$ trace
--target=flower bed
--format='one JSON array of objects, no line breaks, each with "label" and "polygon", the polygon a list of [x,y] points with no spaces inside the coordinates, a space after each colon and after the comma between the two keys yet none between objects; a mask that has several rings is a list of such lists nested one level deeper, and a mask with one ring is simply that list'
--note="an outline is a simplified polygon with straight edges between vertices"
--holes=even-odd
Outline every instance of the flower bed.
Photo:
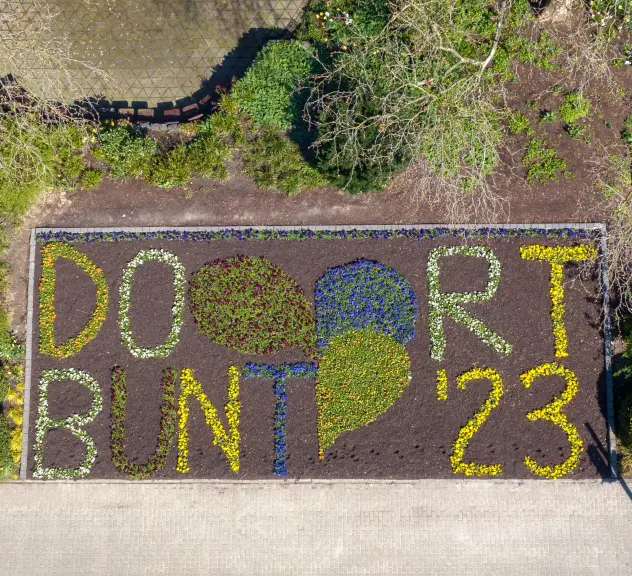
[{"label": "flower bed", "polygon": [[[39,234],[35,273],[39,315],[33,322],[34,341],[39,343],[32,361],[29,476],[41,478],[264,478],[268,477],[395,478],[449,477],[588,478],[607,473],[606,458],[596,458],[608,430],[597,398],[603,397],[603,342],[598,329],[600,309],[593,280],[570,283],[577,266],[597,256],[590,230],[457,230],[440,228],[389,230],[254,230],[79,233],[71,231]],[[80,325],[87,333],[69,347]],[[77,269],[88,276],[66,282]]]}]

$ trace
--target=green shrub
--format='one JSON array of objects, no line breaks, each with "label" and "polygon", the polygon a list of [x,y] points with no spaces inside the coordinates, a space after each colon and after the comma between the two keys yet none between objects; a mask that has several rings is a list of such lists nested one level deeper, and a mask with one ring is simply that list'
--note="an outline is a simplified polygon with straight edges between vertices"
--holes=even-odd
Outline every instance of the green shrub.
[{"label": "green shrub", "polygon": [[[4,294],[8,288],[7,271],[8,265],[4,262],[0,261],[0,364],[4,361],[13,361],[21,359],[24,354],[24,348],[17,338],[13,335],[9,321],[7,312],[3,306]],[[3,244],[5,234],[0,234],[0,252],[5,248]],[[0,393],[0,402],[3,396]],[[0,382],[0,388],[2,387]]]},{"label": "green shrub", "polygon": [[4,476],[6,476],[6,470],[10,467],[12,467],[11,450],[10,452],[11,431],[10,426],[6,417],[0,409],[0,471],[2,471]]},{"label": "green shrub", "polygon": [[100,127],[97,146],[93,152],[94,156],[108,163],[111,175],[115,178],[134,178],[148,174],[152,159],[156,152],[157,144],[155,140],[144,133],[134,129],[130,124],[117,124],[107,121]]},{"label": "green shrub", "polygon": [[[21,360],[24,356],[25,352],[23,344],[7,329],[0,330],[0,359],[8,361],[16,361]],[[0,314],[4,314],[4,312],[0,312]]]},{"label": "green shrub", "polygon": [[6,370],[5,369],[4,365],[0,363],[0,405],[6,397],[9,387],[9,378]]},{"label": "green shrub", "polygon": [[[307,41],[316,46],[321,59],[326,59],[330,54],[328,47],[336,45],[344,45],[349,36],[349,25],[353,25],[367,34],[376,35],[382,30],[388,21],[390,14],[389,0],[344,0],[337,2],[333,9],[328,1],[315,0],[308,3],[303,14],[296,36],[300,40]],[[330,13],[329,17],[324,16],[326,12]]]},{"label": "green shrub", "polygon": [[278,189],[290,196],[299,192],[303,189],[325,184],[324,178],[304,160],[297,145],[285,135],[274,131],[264,129],[251,141],[247,143],[242,155],[245,172],[252,177],[257,185],[263,188]]},{"label": "green shrub", "polygon": [[538,182],[543,183],[547,181],[557,181],[557,170],[565,171],[566,167],[566,162],[557,155],[557,151],[553,148],[548,146],[544,140],[533,138],[529,143],[522,161],[523,166],[527,167],[527,181],[531,184]]},{"label": "green shrub", "polygon": [[621,132],[621,137],[627,144],[632,146],[632,116],[628,116],[624,122],[624,127]]},{"label": "green shrub", "polygon": [[632,13],[632,5],[626,0],[587,0],[588,13],[591,21],[598,25],[603,26],[622,23],[623,22],[629,26]]},{"label": "green shrub", "polygon": [[37,114],[26,114],[19,117],[0,116],[0,214],[7,214],[16,218],[25,213],[41,191],[51,187],[73,187],[83,168],[83,160],[82,149],[85,136],[85,127],[79,124],[63,123],[56,125],[45,125]]},{"label": "green shrub", "polygon": [[615,424],[618,438],[621,442],[628,450],[632,450],[632,390],[629,390],[623,397],[618,404],[616,412],[616,420]]},{"label": "green shrub", "polygon": [[84,136],[78,125],[72,124],[66,124],[47,129],[48,141],[44,146],[50,147],[49,151],[55,172],[56,182],[53,184],[68,188],[72,188],[77,182],[79,177],[85,166],[83,150]]},{"label": "green shrub", "polygon": [[508,119],[509,130],[513,135],[518,135],[524,132],[528,136],[532,135],[534,131],[531,125],[529,118],[517,110],[511,112]]},{"label": "green shrub", "polygon": [[190,164],[186,145],[181,143],[171,149],[153,157],[150,164],[146,181],[152,184],[163,188],[182,187],[190,183],[192,175],[191,165]]},{"label": "green shrub", "polygon": [[207,178],[211,178],[219,180],[225,179],[227,175],[226,163],[231,157],[231,153],[230,146],[224,142],[221,138],[212,134],[201,134],[187,144],[187,151],[188,161],[193,172]]},{"label": "green shrub", "polygon": [[246,141],[245,134],[245,126],[247,122],[240,110],[233,97],[228,94],[222,94],[220,97],[217,111],[212,114],[196,125],[196,130],[198,135],[214,135],[223,138],[230,138],[235,145],[244,145]]},{"label": "green shrub", "polygon": [[280,130],[288,130],[299,123],[302,117],[302,100],[295,92],[301,81],[306,79],[314,70],[313,50],[297,40],[272,42],[263,48],[243,78],[237,81],[231,94],[237,104],[260,125],[273,127]]},{"label": "green shrub", "polygon": [[567,124],[571,124],[589,115],[590,111],[590,101],[582,96],[582,94],[578,92],[571,92],[564,95],[563,102],[558,109],[559,111],[560,119]]},{"label": "green shrub", "polygon": [[[621,334],[626,347],[622,355],[622,365],[615,374],[615,376],[630,380],[632,381],[632,316],[628,316],[623,319]],[[630,399],[632,403],[632,394]]]},{"label": "green shrub", "polygon": [[546,123],[550,123],[554,122],[557,118],[555,111],[547,110],[545,110],[541,112],[540,117],[540,121]]},{"label": "green shrub", "polygon": [[331,146],[325,146],[319,152],[317,159],[318,172],[325,178],[327,182],[339,188],[352,195],[382,191],[386,187],[390,179],[392,172],[401,167],[402,162],[391,164],[390,168],[364,162],[356,162],[350,157],[333,159],[335,149]]},{"label": "green shrub", "polygon": [[503,133],[499,114],[495,110],[479,106],[474,102],[467,112],[455,102],[451,105],[459,112],[450,117],[446,110],[437,111],[436,115],[423,137],[421,151],[436,172],[448,178],[459,177],[463,186],[469,188],[474,180],[471,176],[478,178],[490,175],[499,161],[498,148],[503,137]]},{"label": "green shrub", "polygon": [[520,62],[534,66],[540,69],[549,71],[558,68],[555,62],[556,58],[560,53],[560,47],[550,36],[548,32],[544,30],[538,36],[537,40],[514,34],[508,36],[505,47],[511,56],[517,58]]},{"label": "green shrub", "polygon": [[565,130],[571,138],[578,138],[582,137],[585,133],[585,127],[578,124],[571,123],[564,126]]},{"label": "green shrub", "polygon": [[99,186],[103,178],[104,174],[102,170],[94,168],[86,168],[81,174],[79,181],[79,185],[81,188],[88,189],[95,188]]}]

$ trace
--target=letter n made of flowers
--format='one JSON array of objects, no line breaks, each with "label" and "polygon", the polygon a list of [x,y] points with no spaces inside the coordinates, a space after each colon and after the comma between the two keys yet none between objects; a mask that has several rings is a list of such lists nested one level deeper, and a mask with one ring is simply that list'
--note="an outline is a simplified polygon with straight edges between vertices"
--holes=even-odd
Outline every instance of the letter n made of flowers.
[{"label": "letter n made of flowers", "polygon": [[225,455],[231,469],[235,473],[239,471],[239,443],[240,439],[239,426],[239,417],[241,405],[238,399],[239,391],[239,370],[232,365],[228,371],[228,401],[225,408],[225,413],[228,424],[228,430],[225,429],[219,417],[217,409],[210,401],[204,392],[202,386],[194,377],[192,369],[183,369],[181,373],[181,393],[179,398],[178,417],[179,432],[178,437],[178,457],[176,470],[183,474],[189,472],[188,450],[188,430],[187,426],[189,413],[189,409],[187,401],[189,396],[195,397],[199,402],[205,417],[206,422],[213,434],[213,444],[221,448]]},{"label": "letter n made of flowers", "polygon": [[[493,253],[491,249],[481,246],[444,246],[431,249],[427,266],[429,293],[429,333],[431,345],[430,356],[436,360],[442,360],[445,352],[446,342],[443,320],[446,316],[469,329],[485,343],[500,353],[506,355],[511,354],[512,346],[499,335],[486,326],[483,322],[469,314],[460,304],[490,300],[495,294],[499,284],[500,276],[500,263]],[[489,268],[489,278],[486,288],[479,292],[441,292],[439,279],[440,273],[439,258],[456,255],[483,258],[487,261]]]}]

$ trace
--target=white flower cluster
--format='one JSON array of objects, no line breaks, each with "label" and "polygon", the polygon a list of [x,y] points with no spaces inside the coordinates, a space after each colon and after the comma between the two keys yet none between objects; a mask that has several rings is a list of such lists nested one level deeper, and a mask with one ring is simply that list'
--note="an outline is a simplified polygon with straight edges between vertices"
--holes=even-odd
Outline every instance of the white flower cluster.
[{"label": "white flower cluster", "polygon": [[[500,263],[493,253],[489,248],[481,246],[445,246],[432,249],[429,256],[427,267],[429,291],[429,333],[431,344],[431,358],[438,360],[443,359],[446,343],[443,325],[443,317],[447,315],[473,332],[484,342],[501,354],[510,354],[513,347],[501,337],[463,309],[459,304],[474,302],[486,301],[492,298],[498,288],[500,277]],[[439,274],[439,257],[453,255],[478,257],[487,259],[489,267],[489,279],[485,290],[478,292],[459,292],[445,293],[440,291]]]},{"label": "white flower cluster", "polygon": [[[186,284],[186,276],[185,269],[179,258],[174,254],[164,250],[153,249],[140,251],[128,264],[122,274],[118,315],[118,321],[123,342],[134,357],[141,358],[163,358],[168,356],[179,340],[179,336],[183,321],[183,312],[185,304]],[[172,310],[172,328],[164,343],[153,348],[144,348],[136,345],[131,332],[131,320],[129,312],[130,307],[133,275],[136,269],[149,261],[158,261],[173,267],[175,295]]]},{"label": "white flower cluster", "polygon": [[[94,420],[101,410],[103,405],[103,399],[99,384],[92,376],[85,372],[71,368],[64,370],[44,370],[39,382],[37,418],[35,429],[35,452],[34,456],[35,464],[33,476],[37,478],[48,479],[71,479],[84,477],[89,473],[96,459],[97,451],[93,438],[82,428]],[[53,428],[62,428],[67,430],[82,441],[85,446],[85,456],[78,468],[45,468],[43,464],[44,440],[46,433]],[[51,382],[69,380],[77,382],[85,386],[92,394],[92,403],[89,411],[83,414],[74,414],[66,418],[54,419],[49,416],[48,403],[48,391]]]}]

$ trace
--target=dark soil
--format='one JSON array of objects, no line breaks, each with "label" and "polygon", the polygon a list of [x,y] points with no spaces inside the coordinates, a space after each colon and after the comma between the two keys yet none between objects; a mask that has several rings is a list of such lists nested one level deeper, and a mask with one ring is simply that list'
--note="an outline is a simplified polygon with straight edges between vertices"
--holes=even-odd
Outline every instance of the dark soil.
[{"label": "dark soil", "polygon": [[[327,268],[363,257],[375,259],[398,270],[412,282],[421,306],[414,339],[407,346],[411,358],[412,380],[400,399],[372,424],[342,435],[320,462],[317,457],[316,410],[313,381],[289,381],[287,433],[289,457],[287,467],[291,478],[430,478],[453,477],[448,456],[459,431],[489,395],[489,382],[470,382],[466,391],[455,388],[456,376],[474,366],[492,367],[502,374],[505,392],[500,403],[471,441],[464,459],[484,464],[503,463],[503,478],[533,477],[522,461],[529,454],[541,464],[557,464],[568,456],[569,448],[564,431],[547,421],[528,422],[524,414],[549,403],[564,388],[561,378],[538,378],[529,390],[521,386],[519,374],[544,362],[554,361],[550,312],[549,265],[519,259],[519,243],[547,242],[539,239],[476,241],[490,245],[503,265],[499,290],[492,300],[466,306],[470,311],[514,345],[514,353],[503,358],[465,328],[446,319],[446,359],[440,363],[429,358],[426,262],[430,248],[449,241],[400,240],[215,242],[211,244],[160,241],[82,244],[77,246],[104,269],[110,288],[109,314],[97,338],[72,358],[60,360],[34,355],[29,438],[34,438],[38,375],[43,369],[75,367],[90,372],[100,383],[104,399],[104,410],[87,429],[96,441],[98,454],[91,478],[122,478],[111,461],[109,445],[110,371],[117,364],[128,372],[128,407],[126,423],[126,446],[130,459],[143,463],[155,451],[160,419],[160,376],[164,367],[191,368],[226,425],[222,409],[226,401],[227,369],[231,364],[241,368],[248,361],[276,363],[308,359],[295,349],[264,357],[244,355],[213,343],[197,331],[192,315],[186,310],[179,344],[167,359],[134,359],[122,344],[116,320],[118,288],[123,267],[140,249],[165,248],[178,254],[187,269],[187,279],[203,265],[218,258],[239,254],[264,256],[282,267],[301,284],[308,299],[313,302],[314,284]],[[593,281],[566,283],[566,325],[569,338],[569,356],[562,362],[579,376],[580,390],[564,411],[580,433],[586,449],[572,478],[591,478],[607,474],[605,462],[606,426],[603,411],[603,345],[599,331],[599,310]],[[232,474],[220,449],[212,446],[212,436],[197,402],[190,400],[190,472],[184,476],[175,472],[177,450],[174,442],[166,465],[154,478],[272,478],[274,397],[271,380],[241,380],[241,470]],[[169,330],[173,290],[170,269],[152,262],[137,270],[132,293],[132,329],[138,344],[151,345],[162,341]],[[64,341],[82,326],[94,305],[94,290],[89,280],[70,263],[58,260],[57,341]],[[486,284],[486,267],[472,257],[442,261],[441,286],[443,290],[478,290]],[[74,466],[82,459],[82,446],[64,432],[50,432],[46,440],[45,466]],[[89,398],[76,383],[53,383],[49,395],[51,411],[56,417],[87,409]],[[436,401],[435,379],[438,368],[446,368],[449,380],[447,401]],[[36,285],[40,276],[41,256],[36,257]],[[39,339],[37,321],[33,329],[34,343]],[[32,445],[29,456],[29,475],[33,467]],[[567,266],[567,279],[575,273]]]}]

